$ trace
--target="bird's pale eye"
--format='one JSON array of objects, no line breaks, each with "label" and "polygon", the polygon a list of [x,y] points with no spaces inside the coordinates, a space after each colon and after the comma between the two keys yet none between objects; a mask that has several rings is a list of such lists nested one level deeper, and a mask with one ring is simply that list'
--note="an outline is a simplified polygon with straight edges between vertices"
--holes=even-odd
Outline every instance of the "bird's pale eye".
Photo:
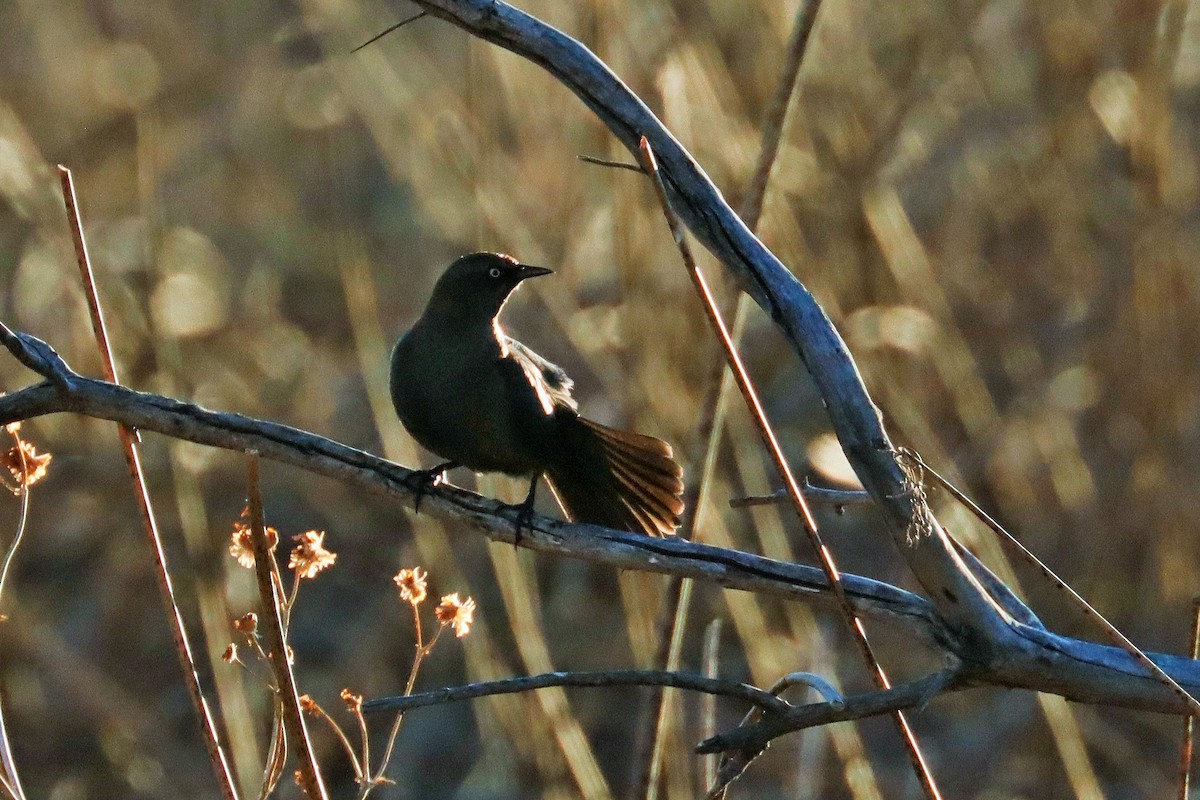
[{"label": "bird's pale eye", "polygon": [[489,270],[489,274],[493,279],[501,277],[501,271],[498,267],[494,267]]}]

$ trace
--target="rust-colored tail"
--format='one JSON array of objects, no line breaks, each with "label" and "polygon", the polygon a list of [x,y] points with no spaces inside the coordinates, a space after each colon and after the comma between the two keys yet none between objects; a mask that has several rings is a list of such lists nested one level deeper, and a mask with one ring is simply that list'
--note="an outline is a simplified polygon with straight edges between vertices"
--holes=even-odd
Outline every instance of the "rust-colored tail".
[{"label": "rust-colored tail", "polygon": [[670,445],[654,437],[613,429],[568,413],[558,413],[563,439],[561,463],[547,470],[546,477],[571,521],[589,523],[656,536],[671,535],[679,525],[683,504],[680,496],[683,492],[682,469],[673,459]]}]

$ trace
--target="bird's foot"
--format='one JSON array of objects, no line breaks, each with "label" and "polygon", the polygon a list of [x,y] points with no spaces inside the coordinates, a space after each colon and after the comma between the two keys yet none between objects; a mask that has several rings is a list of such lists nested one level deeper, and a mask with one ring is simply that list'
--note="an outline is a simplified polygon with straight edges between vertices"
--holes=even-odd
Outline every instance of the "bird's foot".
[{"label": "bird's foot", "polygon": [[514,545],[519,545],[522,538],[522,529],[532,532],[532,526],[537,483],[540,476],[534,475],[526,498],[520,504],[511,504],[507,507],[517,510],[514,534]]},{"label": "bird's foot", "polygon": [[534,512],[533,503],[527,500],[513,506],[517,511],[517,519],[515,524],[514,537],[514,545],[519,544],[522,539],[522,529],[531,533],[533,528],[532,524]]},{"label": "bird's foot", "polygon": [[444,462],[430,469],[413,471],[402,483],[415,493],[414,512],[419,513],[420,505],[423,498],[445,482],[445,472],[457,466],[456,462]]}]

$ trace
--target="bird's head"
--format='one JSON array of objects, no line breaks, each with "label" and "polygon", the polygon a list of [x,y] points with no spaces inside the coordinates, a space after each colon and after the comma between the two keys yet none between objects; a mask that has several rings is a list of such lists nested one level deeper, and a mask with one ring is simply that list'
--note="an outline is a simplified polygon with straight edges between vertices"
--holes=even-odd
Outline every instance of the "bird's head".
[{"label": "bird's head", "polygon": [[522,264],[511,257],[503,254],[481,252],[462,256],[451,265],[436,283],[429,302],[429,309],[445,314],[462,315],[483,320],[491,320],[499,313],[504,303],[517,286],[526,279],[553,273],[550,269]]}]

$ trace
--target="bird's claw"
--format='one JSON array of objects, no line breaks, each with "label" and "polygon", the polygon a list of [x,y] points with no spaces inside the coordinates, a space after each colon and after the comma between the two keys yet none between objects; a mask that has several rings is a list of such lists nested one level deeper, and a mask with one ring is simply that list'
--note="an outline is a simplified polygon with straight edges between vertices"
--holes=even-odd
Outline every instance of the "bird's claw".
[{"label": "bird's claw", "polygon": [[517,509],[517,518],[515,522],[514,539],[513,545],[519,545],[522,538],[521,532],[523,528],[532,533],[532,527],[537,486],[540,476],[539,474],[534,474],[531,479],[527,496],[521,503],[509,505],[509,508]]},{"label": "bird's claw", "polygon": [[532,496],[525,499],[527,500],[520,503],[510,505],[509,507],[516,510],[517,514],[515,523],[514,536],[514,545],[519,545],[522,539],[522,530],[532,533],[533,525],[534,505]]},{"label": "bird's claw", "polygon": [[420,505],[423,498],[445,482],[445,471],[458,466],[453,462],[445,462],[430,469],[413,471],[401,482],[415,494],[414,505],[414,512],[419,513]]}]

